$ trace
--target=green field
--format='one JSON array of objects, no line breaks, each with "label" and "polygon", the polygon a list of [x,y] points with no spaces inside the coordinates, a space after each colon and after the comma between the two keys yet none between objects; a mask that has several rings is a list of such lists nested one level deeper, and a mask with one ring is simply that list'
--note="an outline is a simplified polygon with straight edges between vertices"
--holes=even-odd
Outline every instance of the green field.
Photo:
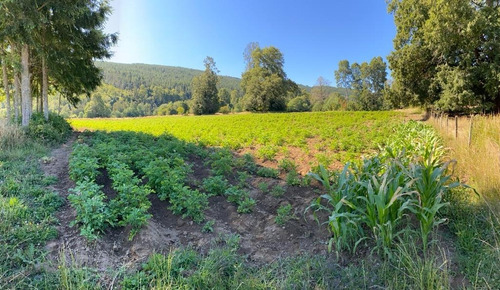
[{"label": "green field", "polygon": [[292,158],[302,165],[301,171],[305,172],[309,168],[319,163],[328,166],[340,165],[352,159],[358,159],[361,155],[372,153],[380,146],[385,144],[395,124],[401,123],[404,114],[397,112],[315,112],[317,113],[257,114],[248,114],[205,116],[175,116],[120,119],[71,119],[70,123],[77,130],[133,131],[147,133],[157,136],[166,133],[185,141],[199,143],[209,146],[218,146],[252,153],[260,159],[274,161],[286,158]]}]

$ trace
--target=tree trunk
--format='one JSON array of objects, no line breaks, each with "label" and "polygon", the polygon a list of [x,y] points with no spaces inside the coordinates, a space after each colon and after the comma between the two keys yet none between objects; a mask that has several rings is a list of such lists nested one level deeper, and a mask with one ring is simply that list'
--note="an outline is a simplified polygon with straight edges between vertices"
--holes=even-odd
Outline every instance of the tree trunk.
[{"label": "tree trunk", "polygon": [[47,121],[49,117],[48,98],[48,76],[47,67],[45,59],[45,57],[42,57],[42,90],[43,110],[44,116]]},{"label": "tree trunk", "polygon": [[14,94],[14,112],[15,122],[17,123],[19,119],[20,108],[21,102],[21,86],[20,82],[19,73],[18,72],[14,70],[14,89],[15,87]]},{"label": "tree trunk", "polygon": [[58,93],[58,113],[60,116],[61,112],[61,93]]},{"label": "tree trunk", "polygon": [[23,44],[21,51],[21,64],[22,68],[21,75],[21,83],[22,105],[22,126],[25,127],[29,124],[32,112],[32,108],[31,91],[30,82],[29,59],[29,47],[27,44]]},{"label": "tree trunk", "polygon": [[11,119],[11,113],[10,98],[10,94],[8,81],[7,72],[7,67],[5,59],[2,63],[3,76],[3,80],[4,88],[6,96],[6,101],[7,119],[7,123],[9,123]]}]

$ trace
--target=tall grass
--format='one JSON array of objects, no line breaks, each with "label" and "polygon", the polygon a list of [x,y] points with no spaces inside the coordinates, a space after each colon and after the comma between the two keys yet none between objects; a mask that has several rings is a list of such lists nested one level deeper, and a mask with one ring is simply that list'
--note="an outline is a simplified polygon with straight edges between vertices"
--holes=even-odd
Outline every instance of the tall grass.
[{"label": "tall grass", "polygon": [[495,289],[500,288],[500,234],[500,116],[473,116],[471,125],[471,117],[464,117],[458,118],[458,135],[455,131],[455,118],[449,118],[430,119],[429,121],[442,135],[445,146],[449,147],[450,155],[457,160],[456,174],[475,189],[476,194],[471,190],[461,190],[448,198],[452,205],[446,215],[450,218],[449,228],[456,235],[460,258],[459,259],[460,265],[465,275],[475,287]]},{"label": "tall grass", "polygon": [[19,126],[7,124],[0,120],[0,150],[10,150],[24,145],[27,139],[25,133]]},{"label": "tall grass", "polygon": [[473,116],[471,142],[469,147],[469,141],[470,125],[471,121],[470,117],[462,117],[458,118],[458,138],[455,138],[455,118],[450,118],[446,126],[446,120],[434,119],[430,119],[430,123],[441,133],[445,144],[450,149],[449,153],[458,163],[456,169],[456,173],[469,184],[475,187],[480,194],[489,202],[497,208],[497,213],[500,209],[500,116]]}]

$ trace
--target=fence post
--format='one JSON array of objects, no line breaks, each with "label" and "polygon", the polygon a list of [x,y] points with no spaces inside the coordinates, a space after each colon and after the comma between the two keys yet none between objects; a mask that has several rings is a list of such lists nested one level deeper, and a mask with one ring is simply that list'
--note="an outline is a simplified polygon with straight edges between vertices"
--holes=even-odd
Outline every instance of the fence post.
[{"label": "fence post", "polygon": [[455,139],[459,138],[458,137],[458,116],[455,116]]},{"label": "fence post", "polygon": [[472,134],[473,126],[473,115],[471,115],[470,124],[469,136],[468,143],[469,148],[471,145]]},{"label": "fence post", "polygon": [[449,117],[450,116],[446,115],[446,133],[448,133],[449,123]]}]

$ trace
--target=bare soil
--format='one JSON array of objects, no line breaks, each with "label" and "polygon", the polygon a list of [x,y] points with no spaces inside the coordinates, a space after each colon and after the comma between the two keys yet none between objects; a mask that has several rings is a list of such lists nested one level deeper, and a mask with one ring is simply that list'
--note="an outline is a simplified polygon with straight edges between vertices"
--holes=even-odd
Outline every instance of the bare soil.
[{"label": "bare soil", "polygon": [[[111,228],[98,241],[89,242],[79,234],[78,228],[69,225],[75,218],[75,211],[71,208],[67,199],[70,189],[76,185],[68,177],[68,159],[77,136],[75,135],[58,149],[53,150],[51,157],[42,166],[46,175],[55,176],[59,181],[51,188],[66,200],[57,214],[59,237],[47,243],[48,258],[56,264],[64,256],[66,260],[81,266],[88,266],[103,271],[123,268],[136,268],[153,253],[165,253],[173,248],[181,246],[190,246],[202,252],[206,251],[220,235],[235,234],[240,236],[241,252],[250,262],[261,263],[269,262],[281,257],[297,255],[301,253],[318,254],[326,254],[329,234],[325,227],[319,225],[314,219],[311,212],[305,210],[318,195],[313,188],[287,186],[283,180],[253,177],[248,180],[248,185],[251,195],[258,203],[251,214],[238,214],[235,205],[228,202],[221,195],[209,198],[209,209],[205,212],[206,220],[214,220],[213,233],[202,233],[203,224],[195,224],[189,219],[183,219],[170,211],[168,202],[159,200],[155,193],[149,196],[152,203],[150,210],[152,216],[147,225],[136,235],[132,241],[128,241],[129,228]],[[282,226],[277,225],[274,221],[278,207],[287,204],[291,204],[296,217]],[[201,180],[209,175],[209,171],[203,164],[204,160],[193,157],[189,161],[193,166],[194,173],[192,177],[197,180]],[[270,188],[278,183],[286,189],[284,196],[277,198],[258,189],[257,185],[262,182],[268,183]],[[110,199],[115,194],[110,185],[111,181],[104,170],[96,182],[104,186],[103,191]]]}]

